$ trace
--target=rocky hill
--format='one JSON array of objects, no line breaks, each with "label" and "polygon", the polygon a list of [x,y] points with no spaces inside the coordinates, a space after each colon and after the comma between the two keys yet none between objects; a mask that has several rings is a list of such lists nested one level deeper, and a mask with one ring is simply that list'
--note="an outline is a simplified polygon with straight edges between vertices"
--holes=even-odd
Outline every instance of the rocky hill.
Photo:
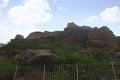
[{"label": "rocky hill", "polygon": [[[60,31],[50,32],[47,31],[43,32],[34,32],[29,34],[25,39],[30,40],[36,40],[36,39],[43,42],[56,42],[71,43],[77,44],[82,47],[85,48],[107,48],[111,50],[113,50],[119,48],[120,44],[120,37],[116,37],[110,29],[106,26],[104,26],[100,28],[94,27],[96,28],[92,28],[88,26],[79,26],[77,25],[73,22],[69,23],[68,22],[66,29],[65,27],[64,31]],[[11,41],[17,41],[19,39],[23,39],[25,38],[21,35],[22,36],[18,35]]]}]

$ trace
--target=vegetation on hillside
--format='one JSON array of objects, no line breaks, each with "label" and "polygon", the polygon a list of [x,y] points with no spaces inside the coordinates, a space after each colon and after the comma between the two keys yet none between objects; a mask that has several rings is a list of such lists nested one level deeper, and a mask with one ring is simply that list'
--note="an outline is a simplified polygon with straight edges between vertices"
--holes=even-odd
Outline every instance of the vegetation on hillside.
[{"label": "vegetation on hillside", "polygon": [[[5,80],[11,80],[13,79],[14,71],[15,73],[14,69],[15,71],[16,61],[14,59],[15,55],[18,54],[19,54],[29,49],[34,50],[42,49],[49,50],[53,53],[57,55],[57,57],[51,58],[47,60],[48,64],[64,64],[68,63],[66,64],[81,63],[85,63],[102,62],[113,61],[117,60],[117,58],[112,56],[108,54],[108,50],[106,49],[99,48],[90,50],[88,49],[81,48],[79,45],[75,44],[56,42],[41,42],[38,40],[29,40],[23,39],[25,40],[22,40],[14,42],[10,42],[7,44],[1,47],[0,46],[0,51],[1,51],[5,52],[5,56],[0,58],[0,72],[3,72],[1,73],[0,74],[0,79]],[[43,63],[46,61],[42,61]],[[9,77],[6,77],[7,76]]]},{"label": "vegetation on hillside", "polygon": [[76,44],[67,44],[59,42],[53,42],[45,43],[41,42],[38,40],[23,40],[15,42],[10,42],[6,45],[0,48],[1,51],[6,51],[8,57],[12,57],[23,52],[24,51],[28,50],[29,49],[34,50],[43,49],[52,50],[50,51],[58,56],[59,57],[53,58],[51,60],[51,62],[49,62],[48,60],[48,64],[49,63],[53,62],[54,63],[71,63],[86,62],[105,61],[112,61],[116,60],[116,58],[108,54],[108,51],[105,49],[94,49],[90,50],[84,49],[80,47]]}]

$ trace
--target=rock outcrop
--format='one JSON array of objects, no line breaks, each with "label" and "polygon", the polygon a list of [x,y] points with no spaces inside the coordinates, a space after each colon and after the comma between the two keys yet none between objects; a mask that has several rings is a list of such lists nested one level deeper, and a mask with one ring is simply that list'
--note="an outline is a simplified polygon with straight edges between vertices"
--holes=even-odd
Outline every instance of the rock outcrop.
[{"label": "rock outcrop", "polygon": [[[47,31],[43,32],[34,32],[27,36],[29,37],[25,38],[28,40],[37,39],[40,41],[45,42],[56,42],[71,43],[77,44],[81,46],[81,47],[88,48],[109,48],[110,50],[114,49],[113,50],[119,47],[120,45],[120,38],[115,36],[113,33],[108,27],[104,26],[100,28],[94,27],[96,28],[92,28],[89,26],[79,26],[77,25],[73,22],[69,23],[68,22],[66,29],[65,27],[64,31],[60,31],[50,32]],[[16,36],[15,40],[16,39],[23,39],[23,37],[21,36]]]},{"label": "rock outcrop", "polygon": [[25,38],[21,35],[16,35],[15,39],[21,40],[19,39],[23,39]]},{"label": "rock outcrop", "polygon": [[[15,54],[15,59],[19,62],[29,63],[33,62],[42,63],[44,61],[45,63],[46,60],[45,59],[49,58],[53,57],[57,57],[58,56],[50,52],[52,51],[49,50],[28,50],[26,51],[22,52],[24,53],[20,53],[16,55]],[[48,58],[46,58],[46,57],[47,57]]]},{"label": "rock outcrop", "polygon": [[15,36],[15,39],[11,39],[11,41],[17,41],[15,42],[23,40],[24,38],[25,37],[19,34]]},{"label": "rock outcrop", "polygon": [[91,46],[89,47],[106,47],[110,49],[114,49],[117,48],[116,37],[110,29],[105,26],[104,26],[100,28],[95,28],[91,30],[88,31],[88,40],[87,40],[89,45]]},{"label": "rock outcrop", "polygon": [[26,39],[40,39],[44,37],[44,33],[40,32],[32,32],[34,33],[30,33]]},{"label": "rock outcrop", "polygon": [[86,39],[87,41],[87,36],[88,30],[82,27],[78,26],[74,23],[72,22],[73,23],[68,23],[66,29],[65,27],[64,32],[63,30],[60,34],[56,35],[56,39],[57,41],[61,41],[69,43],[76,43],[80,44],[85,42]]},{"label": "rock outcrop", "polygon": [[67,24],[67,28],[65,29],[73,29],[78,28],[78,24],[77,26],[74,22],[69,23]]}]

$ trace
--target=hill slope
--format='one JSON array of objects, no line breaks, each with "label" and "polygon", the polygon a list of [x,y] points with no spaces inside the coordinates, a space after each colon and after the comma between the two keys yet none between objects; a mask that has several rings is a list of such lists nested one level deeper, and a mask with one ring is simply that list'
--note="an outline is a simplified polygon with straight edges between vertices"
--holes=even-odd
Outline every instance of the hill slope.
[{"label": "hill slope", "polygon": [[[92,28],[88,26],[79,26],[77,25],[74,22],[68,23],[66,29],[65,27],[64,31],[60,31],[50,32],[47,31],[43,32],[33,32],[29,34],[27,38],[24,39],[31,40],[38,40],[42,42],[56,42],[71,43],[77,44],[81,47],[86,48],[108,48],[109,50],[113,50],[118,49],[120,45],[118,43],[120,42],[119,40],[108,27],[104,26],[100,28],[94,27],[96,28]],[[18,41],[18,38],[16,38],[11,41]]]}]

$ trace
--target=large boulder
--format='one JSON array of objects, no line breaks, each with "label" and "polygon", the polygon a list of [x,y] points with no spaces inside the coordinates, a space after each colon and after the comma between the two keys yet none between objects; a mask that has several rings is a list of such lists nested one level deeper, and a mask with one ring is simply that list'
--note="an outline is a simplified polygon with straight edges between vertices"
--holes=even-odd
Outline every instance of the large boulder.
[{"label": "large boulder", "polygon": [[[24,53],[20,53],[16,55],[15,54],[15,59],[20,63],[24,63],[22,64],[27,63],[40,63],[48,61],[48,59],[50,59],[50,57],[56,57],[58,56],[50,52],[52,51],[49,50],[28,50],[26,51],[22,52]],[[50,62],[48,62],[48,63],[49,63]]]}]

